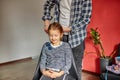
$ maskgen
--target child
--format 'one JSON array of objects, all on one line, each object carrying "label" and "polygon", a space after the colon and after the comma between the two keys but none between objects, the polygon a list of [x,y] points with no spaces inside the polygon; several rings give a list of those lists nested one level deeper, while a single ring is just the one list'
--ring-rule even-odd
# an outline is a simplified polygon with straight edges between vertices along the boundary
[{"label": "child", "polygon": [[65,80],[64,77],[65,79],[65,75],[66,77],[68,73],[69,75],[69,70],[71,66],[72,61],[71,56],[72,56],[72,52],[70,47],[68,43],[64,42],[61,41],[63,35],[63,31],[62,27],[59,23],[55,22],[51,24],[50,25],[48,29],[48,34],[50,42],[46,42],[43,46],[42,52],[41,54],[40,65],[40,69],[43,75],[42,76],[40,79],[41,80]]}]

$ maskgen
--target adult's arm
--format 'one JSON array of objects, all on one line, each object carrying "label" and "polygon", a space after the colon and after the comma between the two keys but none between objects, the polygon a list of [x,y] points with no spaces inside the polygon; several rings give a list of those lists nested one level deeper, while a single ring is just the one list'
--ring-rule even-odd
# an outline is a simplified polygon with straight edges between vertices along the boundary
[{"label": "adult's arm", "polygon": [[56,2],[56,0],[47,0],[44,5],[44,17],[43,15],[42,20],[45,20],[43,21],[47,20],[51,20],[52,18],[51,14],[51,10],[54,6]]},{"label": "adult's arm", "polygon": [[[71,28],[72,32],[74,32],[78,31],[82,29],[85,29],[88,24],[89,24],[91,16],[92,10],[92,0],[83,0],[82,6],[81,9],[82,7],[81,15],[77,16],[80,18],[72,25],[71,24]],[[79,9],[80,9],[80,8],[79,7]]]}]

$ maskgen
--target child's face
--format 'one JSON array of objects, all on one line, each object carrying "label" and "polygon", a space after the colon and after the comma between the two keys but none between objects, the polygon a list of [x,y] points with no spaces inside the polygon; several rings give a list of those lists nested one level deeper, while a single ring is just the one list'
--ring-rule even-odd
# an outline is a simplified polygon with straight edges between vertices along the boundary
[{"label": "child's face", "polygon": [[63,35],[61,34],[59,30],[50,30],[49,33],[49,38],[52,44],[56,46],[60,44],[61,39]]}]

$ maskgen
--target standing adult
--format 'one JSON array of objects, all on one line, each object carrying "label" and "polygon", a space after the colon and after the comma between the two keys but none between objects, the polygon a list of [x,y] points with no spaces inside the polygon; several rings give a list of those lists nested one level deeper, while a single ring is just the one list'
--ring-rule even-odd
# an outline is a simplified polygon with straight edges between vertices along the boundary
[{"label": "standing adult", "polygon": [[[77,71],[78,80],[81,80],[82,66],[82,60],[85,47],[84,42],[84,40],[86,36],[86,30],[88,23],[89,25],[92,9],[92,0],[48,0],[45,2],[44,9],[44,16],[42,18],[44,22],[44,29],[47,33],[48,31],[48,27],[50,24],[50,20],[51,22],[52,18],[54,18],[54,22],[58,22],[62,25],[64,33],[63,40],[64,41],[69,42],[69,43],[71,47],[73,52],[73,56],[75,61],[76,66],[78,73]],[[52,10],[51,12],[51,9],[54,8],[54,13],[55,14],[51,15]]]}]

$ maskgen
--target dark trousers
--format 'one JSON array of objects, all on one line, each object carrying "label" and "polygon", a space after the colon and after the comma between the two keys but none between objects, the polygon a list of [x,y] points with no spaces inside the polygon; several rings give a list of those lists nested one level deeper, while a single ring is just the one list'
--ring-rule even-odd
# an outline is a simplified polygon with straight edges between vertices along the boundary
[{"label": "dark trousers", "polygon": [[[81,44],[76,47],[72,48],[74,60],[76,69],[77,69],[76,73],[77,73],[77,77],[78,79],[76,80],[81,80],[82,68],[82,63],[83,55],[85,47],[84,40]],[[68,36],[66,35],[63,36],[63,41],[66,42],[68,42]],[[72,69],[70,69],[70,72],[71,72]],[[73,74],[73,73],[69,73],[72,74]],[[76,76],[76,75],[72,75],[75,76]]]}]

